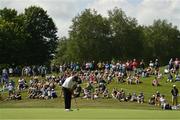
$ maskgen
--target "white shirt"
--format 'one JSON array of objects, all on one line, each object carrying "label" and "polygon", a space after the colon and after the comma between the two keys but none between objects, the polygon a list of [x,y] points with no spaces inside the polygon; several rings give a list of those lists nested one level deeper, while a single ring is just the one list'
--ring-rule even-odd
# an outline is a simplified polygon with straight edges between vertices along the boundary
[{"label": "white shirt", "polygon": [[161,105],[164,105],[166,103],[166,99],[162,97],[161,96],[160,101]]},{"label": "white shirt", "polygon": [[64,82],[62,86],[62,87],[70,89],[73,89],[73,86],[77,84],[75,83],[77,82],[73,81],[73,76],[69,77],[64,81]]}]

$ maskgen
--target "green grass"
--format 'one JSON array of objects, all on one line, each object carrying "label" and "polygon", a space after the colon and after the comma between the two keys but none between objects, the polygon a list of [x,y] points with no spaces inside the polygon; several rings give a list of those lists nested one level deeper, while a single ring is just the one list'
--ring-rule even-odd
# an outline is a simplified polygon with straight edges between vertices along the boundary
[{"label": "green grass", "polygon": [[75,110],[72,112],[66,112],[62,109],[53,109],[48,108],[44,109],[44,108],[37,109],[31,108],[27,108],[29,109],[0,109],[0,119],[3,120],[10,120],[14,119],[21,120],[41,120],[45,119],[52,120],[59,120],[57,119],[66,120],[72,120],[70,119],[77,120],[94,120],[98,119],[107,120],[120,120],[118,119],[125,120],[132,120],[130,119],[137,120],[144,119],[151,120],[149,119],[158,120],[162,119],[171,120],[176,120],[180,119],[180,116],[179,111],[165,111],[157,110],[159,111],[147,110],[142,110],[116,109],[80,109],[79,111]]}]

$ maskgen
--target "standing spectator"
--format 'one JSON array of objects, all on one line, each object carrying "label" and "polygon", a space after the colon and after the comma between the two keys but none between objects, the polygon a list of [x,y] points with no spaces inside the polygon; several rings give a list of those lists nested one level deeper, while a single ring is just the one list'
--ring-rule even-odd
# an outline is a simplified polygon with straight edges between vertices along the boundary
[{"label": "standing spectator", "polygon": [[159,70],[159,65],[160,67],[159,60],[157,58],[154,63],[154,70],[155,68],[154,74],[157,75]]},{"label": "standing spectator", "polygon": [[145,68],[145,64],[143,58],[140,63],[139,67],[141,70],[142,72]]},{"label": "standing spectator", "polygon": [[177,57],[176,60],[174,62],[175,72],[178,73],[179,71],[179,61]]},{"label": "standing spectator", "polygon": [[173,64],[173,59],[171,58],[168,65],[168,69],[169,71],[173,69],[174,63]]},{"label": "standing spectator", "polygon": [[12,76],[13,76],[13,68],[11,66],[9,69],[9,75]]},{"label": "standing spectator", "polygon": [[24,89],[24,83],[25,83],[23,78],[21,76],[20,79],[18,81],[18,88],[20,91]]},{"label": "standing spectator", "polygon": [[13,96],[14,90],[14,88],[12,84],[10,82],[8,86],[7,87],[9,96],[10,98],[12,94]]},{"label": "standing spectator", "polygon": [[172,98],[172,105],[177,106],[178,104],[178,92],[179,94],[177,87],[176,89],[176,85],[173,85],[173,89],[171,90]]}]

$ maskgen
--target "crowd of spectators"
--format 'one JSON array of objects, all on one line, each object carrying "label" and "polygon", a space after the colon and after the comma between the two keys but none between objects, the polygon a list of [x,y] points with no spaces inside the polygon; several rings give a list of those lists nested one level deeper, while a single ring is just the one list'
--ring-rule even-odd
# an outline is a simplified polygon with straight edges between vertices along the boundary
[{"label": "crowd of spectators", "polygon": [[[156,87],[160,86],[160,81],[164,76],[164,74],[167,74],[167,82],[174,82],[180,80],[179,71],[179,67],[180,63],[177,57],[175,60],[171,59],[168,64],[167,68],[164,69],[164,73],[161,73],[159,69],[160,65],[158,58],[153,61],[150,61],[147,65],[142,59],[139,63],[136,59],[131,60],[127,60],[126,62],[119,61],[115,62],[114,61],[108,62],[97,62],[97,63],[93,61],[80,64],[78,62],[74,63],[72,62],[69,64],[53,65],[50,67],[46,67],[45,65],[37,66],[25,66],[21,68],[17,67],[4,68],[2,71],[2,75],[0,80],[0,84],[4,86],[4,87],[8,92],[9,98],[15,100],[13,99],[21,100],[21,92],[26,90],[28,95],[27,98],[32,99],[53,99],[58,97],[56,90],[57,87],[62,85],[66,78],[70,76],[73,72],[77,74],[82,83],[87,84],[84,88],[79,83],[74,91],[73,97],[80,97],[84,99],[110,98],[116,99],[120,101],[134,101],[140,103],[144,103],[144,97],[145,97],[143,92],[140,92],[137,96],[136,92],[126,94],[123,89],[119,90],[115,88],[110,92],[107,85],[114,81],[118,84],[125,83],[129,85],[134,84],[138,85],[143,83],[142,78],[154,75],[154,79],[152,81],[152,86]],[[168,104],[165,99],[165,95],[160,95],[160,93],[156,93],[156,94],[152,96],[149,100],[149,104],[163,107],[166,106],[164,103]],[[16,86],[15,81],[10,79],[13,76],[20,76],[18,81]],[[47,73],[59,73],[55,76]],[[26,77],[30,77],[31,79],[27,81]]]}]

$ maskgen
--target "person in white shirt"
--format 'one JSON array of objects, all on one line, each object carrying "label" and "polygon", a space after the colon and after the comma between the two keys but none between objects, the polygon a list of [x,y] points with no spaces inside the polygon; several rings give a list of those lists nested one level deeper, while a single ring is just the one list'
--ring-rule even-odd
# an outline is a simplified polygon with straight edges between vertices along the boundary
[{"label": "person in white shirt", "polygon": [[73,91],[76,87],[78,83],[78,76],[71,76],[67,78],[64,82],[62,86],[62,91],[63,89],[64,96],[65,110],[67,111],[71,111],[71,100],[73,92]]}]

